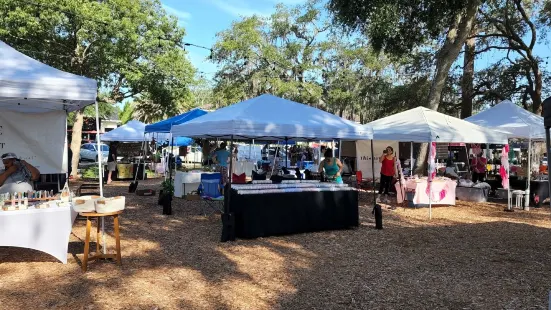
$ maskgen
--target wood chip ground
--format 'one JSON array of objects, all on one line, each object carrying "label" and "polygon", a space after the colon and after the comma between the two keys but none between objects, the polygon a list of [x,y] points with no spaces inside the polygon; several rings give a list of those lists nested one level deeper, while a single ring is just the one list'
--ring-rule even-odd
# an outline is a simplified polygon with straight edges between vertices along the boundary
[{"label": "wood chip ground", "polygon": [[[529,211],[503,212],[504,205],[459,203],[454,207],[437,207],[433,209],[433,220],[428,220],[428,209],[409,209],[383,210],[385,230],[375,230],[371,204],[368,199],[362,200],[360,208],[360,227],[352,230],[323,232],[220,243],[221,223],[219,215],[202,216],[200,202],[174,199],[172,216],[163,216],[156,197],[140,197],[128,193],[128,183],[117,182],[105,188],[106,196],[127,195],[127,207],[121,219],[122,252],[123,266],[119,267],[112,262],[91,262],[87,273],[83,274],[80,269],[85,233],[84,221],[76,221],[70,239],[68,264],[63,265],[47,254],[27,249],[0,247],[0,309],[547,309],[548,294],[551,289],[551,217],[548,207]],[[140,188],[160,189],[159,179],[140,182]],[[108,245],[113,246],[112,223],[107,221]]]}]

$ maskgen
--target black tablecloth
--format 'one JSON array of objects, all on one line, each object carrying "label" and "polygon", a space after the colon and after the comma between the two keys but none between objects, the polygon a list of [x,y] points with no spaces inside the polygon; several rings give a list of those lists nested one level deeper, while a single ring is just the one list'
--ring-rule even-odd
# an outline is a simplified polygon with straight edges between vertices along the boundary
[{"label": "black tablecloth", "polygon": [[[545,199],[549,197],[548,181],[530,181],[530,206],[540,207],[542,203]],[[516,178],[512,178],[510,181],[510,185],[511,191],[516,190],[526,190],[526,180],[520,180]],[[490,184],[493,190],[495,190],[502,187],[501,180],[487,180],[486,182]]]},{"label": "black tablecloth", "polygon": [[549,198],[549,194],[548,181],[531,181],[530,184],[530,205],[538,207],[542,207],[541,206],[543,202],[546,198]]},{"label": "black tablecloth", "polygon": [[232,188],[231,193],[230,207],[235,216],[235,232],[237,238],[252,238],[327,230],[345,229],[359,226],[358,201],[358,193],[354,191],[295,192],[285,193],[240,195]]}]

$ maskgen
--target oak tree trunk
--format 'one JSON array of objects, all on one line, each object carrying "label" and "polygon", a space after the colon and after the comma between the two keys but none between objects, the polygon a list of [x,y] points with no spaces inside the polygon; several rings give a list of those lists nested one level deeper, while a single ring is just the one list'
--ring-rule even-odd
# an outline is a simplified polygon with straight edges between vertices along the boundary
[{"label": "oak tree trunk", "polygon": [[82,138],[82,132],[84,116],[81,110],[75,112],[75,120],[74,124],[72,128],[72,137],[70,146],[72,151],[72,166],[71,164],[72,169],[71,174],[75,179],[78,178],[78,168]]},{"label": "oak tree trunk", "polygon": [[470,38],[465,42],[464,49],[464,61],[462,81],[462,94],[461,119],[464,119],[468,117],[472,116],[473,106],[473,88],[474,74],[475,52],[475,38]]},{"label": "oak tree trunk", "polygon": [[[458,56],[462,47],[466,41],[473,28],[477,12],[480,5],[480,0],[469,0],[465,12],[459,13],[456,17],[456,19],[449,29],[444,43],[436,55],[436,71],[434,76],[432,82],[427,104],[427,107],[433,110],[438,110],[441,100],[442,92],[445,86],[451,66]],[[424,174],[426,171],[427,163],[428,143],[422,143],[420,151],[417,157],[415,174]]]},{"label": "oak tree trunk", "polygon": [[542,114],[542,73],[539,69],[539,67],[537,63],[533,66],[534,78],[535,76],[534,83],[534,91],[532,94],[532,101],[533,113],[540,115]]}]

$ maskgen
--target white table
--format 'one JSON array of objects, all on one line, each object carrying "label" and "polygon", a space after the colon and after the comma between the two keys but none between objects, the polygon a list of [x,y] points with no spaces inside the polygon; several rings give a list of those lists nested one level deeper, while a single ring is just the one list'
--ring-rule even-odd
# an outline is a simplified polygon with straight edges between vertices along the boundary
[{"label": "white table", "polygon": [[48,253],[65,264],[67,263],[68,245],[73,223],[77,215],[72,207],[52,207],[45,209],[30,209],[18,211],[2,211],[0,208],[0,246],[7,246],[33,249]]},{"label": "white table", "polygon": [[174,188],[174,196],[180,198],[188,194],[193,191],[197,190],[201,182],[201,174],[204,172],[183,172],[177,171],[175,175]]},{"label": "white table", "polygon": [[[432,205],[455,205],[456,201],[456,195],[455,191],[457,183],[451,180],[443,180],[435,179],[432,183]],[[406,180],[406,188],[411,191],[411,190],[415,191],[415,195],[413,201],[414,204],[425,205],[429,205],[429,197],[426,192],[427,188],[427,179],[421,179],[417,180],[413,179]],[[445,197],[439,197],[441,192]]]}]

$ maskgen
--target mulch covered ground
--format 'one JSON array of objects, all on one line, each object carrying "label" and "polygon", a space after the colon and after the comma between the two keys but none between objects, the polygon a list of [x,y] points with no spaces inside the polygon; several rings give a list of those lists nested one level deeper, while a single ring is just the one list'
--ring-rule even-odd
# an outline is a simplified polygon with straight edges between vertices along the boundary
[{"label": "mulch covered ground", "polygon": [[[0,309],[546,309],[551,282],[551,226],[549,209],[503,213],[503,205],[459,203],[456,207],[433,208],[433,220],[428,221],[428,209],[398,209],[394,211],[384,211],[384,231],[375,230],[369,201],[363,201],[360,208],[361,226],[355,230],[325,232],[220,243],[221,223],[218,215],[202,216],[198,203],[175,199],[173,216],[163,216],[155,197],[140,197],[127,195],[127,208],[121,220],[123,267],[118,267],[112,262],[91,262],[87,273],[83,274],[80,269],[85,233],[84,221],[76,221],[69,248],[71,255],[66,266],[46,254],[31,250],[0,247]],[[106,196],[127,193],[129,183],[117,183],[106,188]],[[160,179],[140,182],[140,187],[159,188]],[[109,236],[108,245],[114,245],[113,239]],[[111,222],[106,229],[112,235]]]}]

